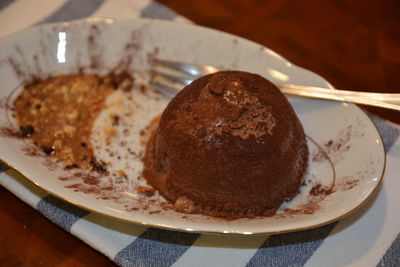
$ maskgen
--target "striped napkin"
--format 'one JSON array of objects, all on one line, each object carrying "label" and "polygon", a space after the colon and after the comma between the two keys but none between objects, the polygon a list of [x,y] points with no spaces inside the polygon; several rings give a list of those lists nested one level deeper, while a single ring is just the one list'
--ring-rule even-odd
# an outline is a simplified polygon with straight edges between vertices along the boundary
[{"label": "striped napkin", "polygon": [[[293,233],[269,236],[237,236],[207,235],[176,232],[137,225],[111,219],[79,208],[50,195],[28,182],[14,171],[0,164],[0,185],[4,187],[37,210],[50,220],[104,254],[120,266],[298,266],[400,266],[400,195],[397,191],[400,187],[400,127],[370,114],[382,137],[387,154],[387,163],[383,184],[376,198],[351,215],[339,221],[319,228]],[[87,17],[112,17],[116,18],[139,17],[147,17],[171,20],[187,21],[186,19],[160,4],[146,0],[37,0],[33,1],[21,0],[1,0],[0,5],[0,36],[36,23],[63,21]],[[35,10],[27,15],[26,10]]]}]

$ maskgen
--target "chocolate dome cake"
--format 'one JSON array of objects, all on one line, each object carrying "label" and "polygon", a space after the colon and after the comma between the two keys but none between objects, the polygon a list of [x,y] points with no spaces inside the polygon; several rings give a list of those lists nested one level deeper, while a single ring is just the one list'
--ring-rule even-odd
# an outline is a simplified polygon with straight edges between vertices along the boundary
[{"label": "chocolate dome cake", "polygon": [[223,71],[202,77],[194,81],[173,98],[163,113],[158,127],[148,143],[144,163],[144,177],[163,196],[174,203],[176,210],[189,213],[200,213],[221,217],[251,217],[261,215],[272,215],[283,201],[289,200],[295,196],[303,182],[303,176],[307,167],[308,149],[303,128],[286,98],[275,85],[259,75],[237,71]]}]

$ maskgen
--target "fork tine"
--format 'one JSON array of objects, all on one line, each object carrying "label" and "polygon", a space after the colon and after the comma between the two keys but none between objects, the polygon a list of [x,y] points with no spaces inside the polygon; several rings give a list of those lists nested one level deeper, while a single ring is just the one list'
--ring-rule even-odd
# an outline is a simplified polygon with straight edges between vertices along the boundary
[{"label": "fork tine", "polygon": [[151,80],[162,80],[165,84],[165,82],[170,83],[177,84],[182,87],[183,87],[191,83],[194,79],[194,77],[182,76],[174,75],[161,72],[155,69],[152,70],[152,75]]},{"label": "fork tine", "polygon": [[172,97],[177,93],[185,86],[193,80],[190,78],[185,78],[178,76],[169,75],[164,73],[160,73],[154,70],[153,69],[151,75],[149,83],[150,87],[151,86],[165,95],[171,96]]},{"label": "fork tine", "polygon": [[195,77],[195,78],[203,76],[207,74],[213,73],[219,71],[218,69],[212,66],[206,65],[189,64],[185,63],[171,61],[159,59],[154,59],[153,63],[153,67],[166,68],[174,70],[182,73],[189,76]]},{"label": "fork tine", "polygon": [[184,87],[196,79],[207,74],[213,73],[219,71],[217,68],[211,66],[205,65],[200,65],[184,63],[177,62],[159,59],[154,59],[152,63],[151,74],[149,84],[151,86],[163,94],[173,97],[177,93]]},{"label": "fork tine", "polygon": [[181,88],[180,89],[173,87],[168,86],[165,84],[159,83],[155,81],[150,81],[148,85],[152,87],[164,95],[168,96],[173,97],[178,93]]}]

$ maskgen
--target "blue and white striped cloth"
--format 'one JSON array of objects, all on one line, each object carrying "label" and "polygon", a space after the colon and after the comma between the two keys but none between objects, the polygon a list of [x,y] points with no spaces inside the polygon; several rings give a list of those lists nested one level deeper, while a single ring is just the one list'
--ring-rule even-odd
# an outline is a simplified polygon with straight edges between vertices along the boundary
[{"label": "blue and white striped cloth", "polygon": [[[69,204],[50,195],[29,183],[12,170],[0,165],[0,184],[37,210],[53,222],[107,256],[117,264],[123,266],[302,266],[400,266],[400,195],[397,191],[400,187],[400,126],[385,121],[375,116],[371,116],[382,136],[387,153],[387,164],[383,184],[376,198],[353,214],[340,221],[315,229],[293,233],[269,236],[238,236],[206,235],[168,231],[118,221],[90,212]],[[186,21],[183,17],[158,3],[147,0],[88,0],[84,1],[74,0],[0,0],[0,36],[4,35],[32,24],[69,20],[87,17],[147,17]]]}]

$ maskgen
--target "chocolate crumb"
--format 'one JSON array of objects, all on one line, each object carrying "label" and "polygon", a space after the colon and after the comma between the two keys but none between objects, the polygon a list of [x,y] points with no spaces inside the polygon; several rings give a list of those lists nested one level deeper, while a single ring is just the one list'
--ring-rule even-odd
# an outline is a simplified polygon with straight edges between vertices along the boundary
[{"label": "chocolate crumb", "polygon": [[162,212],[159,210],[155,210],[157,211],[149,211],[148,214],[150,215],[154,214],[158,214]]},{"label": "chocolate crumb", "polygon": [[76,164],[73,164],[65,166],[65,169],[69,170],[70,169],[75,169],[80,167]]},{"label": "chocolate crumb", "polygon": [[155,189],[151,187],[145,186],[140,186],[140,185],[136,187],[136,189],[139,193],[143,193],[148,196],[153,196],[155,192]]},{"label": "chocolate crumb", "polygon": [[52,147],[44,146],[43,145],[42,150],[43,152],[48,155],[52,154],[54,151],[54,149]]},{"label": "chocolate crumb", "polygon": [[114,126],[118,126],[119,125],[120,117],[117,115],[113,115],[112,118],[112,125]]},{"label": "chocolate crumb", "polygon": [[334,191],[332,187],[328,188],[323,187],[321,184],[316,184],[316,185],[312,187],[310,191],[310,195],[315,196],[320,195],[324,195],[326,196],[332,194]]},{"label": "chocolate crumb", "polygon": [[141,85],[139,88],[141,93],[143,94],[146,93],[146,86],[145,85]]},{"label": "chocolate crumb", "polygon": [[[100,182],[99,181],[98,177],[97,177],[90,175],[85,175],[81,178],[83,178],[83,182],[86,184],[91,185],[96,185]],[[89,192],[91,192],[90,189]]]},{"label": "chocolate crumb", "polygon": [[25,126],[21,126],[20,131],[21,129],[21,136],[25,138],[28,137],[32,136],[33,135],[35,131],[33,126],[31,125],[27,125]]},{"label": "chocolate crumb", "polygon": [[104,173],[106,172],[106,168],[100,163],[97,162],[93,160],[92,161],[91,159],[90,164],[93,169],[94,170],[99,173]]},{"label": "chocolate crumb", "polygon": [[118,176],[119,177],[127,177],[126,173],[122,170],[117,170],[116,173]]}]

